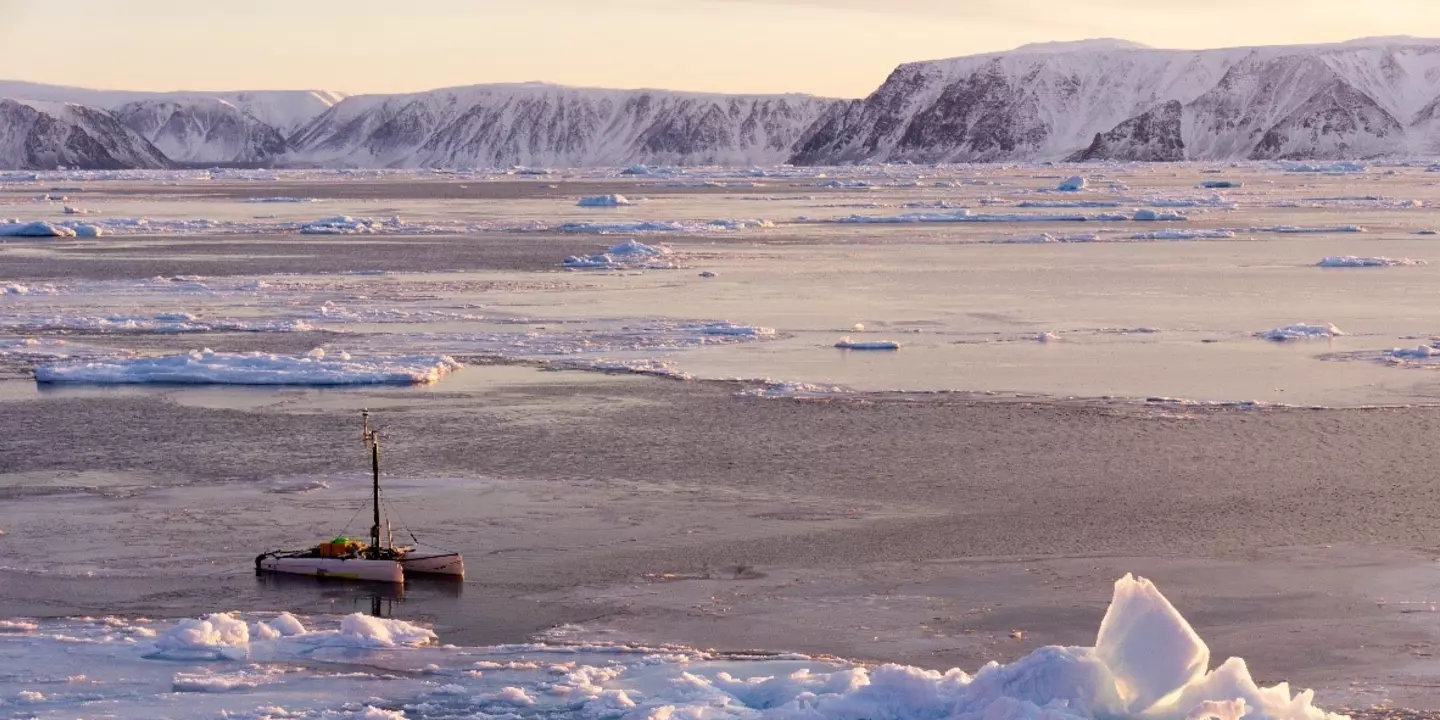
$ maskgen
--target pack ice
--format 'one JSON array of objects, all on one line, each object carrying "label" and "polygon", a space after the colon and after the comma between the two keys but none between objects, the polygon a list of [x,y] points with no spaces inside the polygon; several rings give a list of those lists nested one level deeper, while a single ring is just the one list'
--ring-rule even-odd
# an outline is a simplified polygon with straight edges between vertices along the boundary
[{"label": "pack ice", "polygon": [[319,348],[297,357],[256,352],[246,353],[217,353],[209,348],[180,355],[41,365],[34,369],[38,383],[129,384],[209,384],[326,386],[349,385],[404,385],[437,383],[444,374],[462,366],[447,355],[426,355],[355,358],[343,352],[329,355]]},{"label": "pack ice", "polygon": [[953,668],[945,672],[892,664],[873,666],[795,656],[755,659],[679,648],[589,644],[551,645],[538,644],[472,648],[436,645],[431,630],[402,621],[356,615],[302,620],[288,614],[251,618],[235,613],[218,613],[169,625],[110,617],[10,622],[0,633],[0,713],[42,718],[107,717],[353,718],[460,717],[559,718],[670,718],[768,720],[1126,720],[1339,720],[1314,706],[1312,691],[1293,693],[1286,683],[1263,689],[1253,681],[1243,660],[1233,658],[1209,670],[1210,651],[1186,621],[1149,581],[1127,576],[1118,581],[1094,647],[1044,647],[1008,665],[990,663],[972,675]]}]

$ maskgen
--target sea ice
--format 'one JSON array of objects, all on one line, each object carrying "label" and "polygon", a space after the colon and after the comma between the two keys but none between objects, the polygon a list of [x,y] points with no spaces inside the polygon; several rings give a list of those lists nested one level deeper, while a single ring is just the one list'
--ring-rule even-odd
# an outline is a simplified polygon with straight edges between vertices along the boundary
[{"label": "sea ice", "polygon": [[1339,268],[1413,266],[1427,265],[1426,261],[1400,258],[1348,256],[1328,256],[1315,264],[1320,267]]},{"label": "sea ice", "polygon": [[678,265],[674,260],[665,259],[674,253],[669,247],[662,245],[649,245],[632,239],[608,248],[605,252],[586,256],[572,256],[565,259],[561,265],[569,269],[672,269]]},{"label": "sea ice", "polygon": [[1023,201],[1017,204],[1017,208],[1117,208],[1123,206],[1119,201],[1113,201],[1084,200],[1086,201]]},{"label": "sea ice", "polygon": [[580,207],[618,207],[635,205],[636,203],[623,195],[615,194],[586,197],[581,198],[576,204]]},{"label": "sea ice", "polygon": [[1276,328],[1266,331],[1255,333],[1257,337],[1278,342],[1320,338],[1333,338],[1347,334],[1332,324],[1307,324],[1301,323]]},{"label": "sea ice", "polygon": [[402,385],[435,383],[446,373],[462,367],[454,360],[444,355],[353,358],[343,352],[328,356],[319,348],[299,357],[259,353],[219,353],[206,349],[179,355],[43,365],[35,369],[36,381],[43,383],[129,384],[203,384],[323,386],[346,385]]},{"label": "sea ice", "polygon": [[1082,176],[1072,176],[1061,183],[1056,189],[1065,192],[1078,192],[1086,189],[1088,185],[1088,181]]},{"label": "sea ice", "polygon": [[63,225],[75,233],[75,236],[81,238],[92,238],[104,236],[105,232],[101,226],[87,223],[70,222]]},{"label": "sea ice", "polygon": [[357,613],[345,617],[342,621],[340,629],[341,635],[353,638],[356,645],[363,647],[391,648],[401,646],[414,646],[426,644],[436,639],[435,633],[428,629],[400,620],[378,618]]},{"label": "sea ice", "polygon": [[1043,233],[1036,235],[1014,236],[999,238],[988,242],[995,244],[1039,244],[1096,242],[1100,240],[1100,236],[1095,233],[1062,233],[1056,234]]},{"label": "sea ice", "polygon": [[1242,187],[1243,183],[1237,181],[1221,180],[1206,180],[1201,182],[1200,187],[1204,189],[1232,189]]},{"label": "sea ice", "polygon": [[303,332],[315,329],[310,324],[298,319],[258,319],[204,318],[185,312],[172,312],[153,315],[114,315],[101,317],[81,316],[15,315],[0,315],[0,327],[17,328],[31,331],[42,330],[72,330],[108,332],[198,333],[203,332]]},{"label": "sea ice", "polygon": [[850,350],[897,350],[901,348],[900,343],[893,341],[872,341],[854,340],[848,336],[843,338],[835,344],[835,348]]},{"label": "sea ice", "polygon": [[1296,173],[1343,174],[1366,172],[1367,167],[1364,163],[1349,161],[1325,163],[1286,162],[1281,164],[1283,172]]},{"label": "sea ice", "polygon": [[1405,360],[1428,360],[1433,358],[1440,357],[1440,348],[1422,345],[1414,348],[1396,348],[1386,352],[1387,357]]},{"label": "sea ice", "polygon": [[216,613],[202,619],[184,619],[155,640],[154,644],[157,655],[170,659],[236,659],[245,657],[250,641],[249,627],[245,622],[228,613]]},{"label": "sea ice", "polygon": [[[1232,658],[1209,671],[1209,649],[1180,614],[1150,582],[1127,575],[1118,581],[1093,647],[1043,647],[1009,664],[990,663],[972,675],[957,669],[942,671],[892,664],[874,666],[801,656],[757,660],[683,648],[574,643],[473,647],[437,646],[432,631],[403,621],[356,615],[308,620],[317,628],[272,638],[249,633],[243,615],[221,613],[174,623],[151,642],[138,642],[123,619],[36,620],[34,630],[0,633],[0,710],[21,705],[24,717],[48,703],[69,702],[40,716],[75,717],[93,708],[118,717],[444,717],[729,718],[783,720],[913,720],[919,718],[977,718],[1013,720],[1339,720],[1314,706],[1311,691],[1293,693],[1287,684],[1259,688],[1242,660]],[[84,699],[65,701],[65,684],[35,689],[34,666],[64,674],[86,674]],[[198,694],[176,704],[174,691]]]},{"label": "sea ice", "polygon": [[1223,230],[1166,230],[1154,232],[1131,234],[1128,239],[1149,241],[1160,240],[1187,240],[1210,239],[1232,239],[1237,236],[1233,231]]},{"label": "sea ice", "polygon": [[1148,208],[1143,208],[1136,211],[1133,217],[1133,221],[1150,222],[1188,221],[1188,217],[1184,214],[1179,212],[1175,212],[1167,213]]},{"label": "sea ice", "polygon": [[1367,230],[1363,227],[1351,225],[1313,227],[1307,227],[1284,225],[1258,228],[1259,231],[1287,234],[1316,234],[1339,233],[1363,233]]},{"label": "sea ice", "polygon": [[29,237],[38,238],[73,237],[77,235],[76,231],[63,225],[57,225],[42,221],[23,223],[17,222],[0,222],[0,237]]},{"label": "sea ice", "polygon": [[349,216],[335,216],[320,219],[304,225],[300,229],[301,234],[370,234],[378,232],[384,227],[384,222],[367,218],[353,218]]}]

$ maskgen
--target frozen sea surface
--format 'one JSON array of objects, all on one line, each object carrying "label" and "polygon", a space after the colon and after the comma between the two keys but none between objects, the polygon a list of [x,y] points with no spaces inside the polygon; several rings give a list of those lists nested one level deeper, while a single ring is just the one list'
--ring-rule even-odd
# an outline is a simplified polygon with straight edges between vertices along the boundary
[{"label": "frozen sea surface", "polygon": [[[1206,167],[1164,165],[1086,167],[1082,189],[1057,192],[1073,175],[1047,168],[909,167],[724,171],[717,169],[556,172],[545,175],[321,172],[23,175],[0,187],[0,213],[18,221],[70,222],[66,207],[82,206],[111,236],[11,241],[0,252],[35,266],[104,261],[192,268],[180,276],[99,282],[17,276],[1,278],[0,327],[18,337],[97,333],[108,335],[245,331],[330,333],[327,349],[350,352],[461,355],[526,362],[568,358],[563,366],[868,392],[940,392],[1132,399],[1163,397],[1205,402],[1345,406],[1427,403],[1440,396],[1440,384],[1411,364],[1376,363],[1365,358],[1440,336],[1440,311],[1422,299],[1440,276],[1431,228],[1440,227],[1440,193],[1423,166],[1372,167],[1335,174],[1318,167],[1258,164],[1223,169],[1232,187],[1203,188]],[[282,250],[335,273],[233,275],[225,268]],[[528,259],[531,270],[488,269],[482,252],[446,267],[446,253],[482,239]],[[1259,341],[1268,330],[1303,324],[1341,326],[1347,335],[1302,344]],[[708,323],[774,329],[761,343],[689,330]],[[880,355],[837,352],[834,346],[849,335],[853,342],[900,342],[905,352]],[[348,274],[422,255],[435,271]],[[174,354],[206,346],[203,338],[189,342],[145,340],[127,348]],[[644,201],[595,213],[575,199],[619,195]],[[1134,217],[1182,218],[1183,222],[1143,229]],[[1385,266],[1382,270],[1336,272],[1325,266]],[[860,206],[873,222],[846,223]]]},{"label": "frozen sea surface", "polygon": [[[1212,668],[1209,649],[1175,608],[1148,581],[1127,576],[1119,580],[1093,647],[1045,647],[1009,665],[990,664],[971,674],[959,669],[940,671],[897,665],[869,666],[802,656],[744,656],[673,647],[587,644],[539,644],[492,647],[439,646],[434,632],[409,622],[354,614],[338,619],[220,612],[176,622],[114,617],[0,621],[0,709],[14,717],[332,718],[623,717],[906,719],[918,717],[1097,718],[1324,720],[1333,716],[1314,706],[1312,692],[1257,686],[1243,660],[1232,658]],[[566,627],[550,634],[563,639]]]}]

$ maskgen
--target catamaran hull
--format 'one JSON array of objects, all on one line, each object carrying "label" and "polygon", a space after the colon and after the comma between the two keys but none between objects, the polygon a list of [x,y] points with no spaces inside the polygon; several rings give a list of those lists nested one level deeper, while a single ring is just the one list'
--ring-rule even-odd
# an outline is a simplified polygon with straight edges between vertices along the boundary
[{"label": "catamaran hull", "polygon": [[406,573],[415,573],[437,575],[454,576],[460,578],[464,578],[464,565],[462,556],[458,553],[448,553],[432,554],[411,552],[403,555],[400,562]]},{"label": "catamaran hull", "polygon": [[263,557],[259,560],[258,567],[265,571],[341,579],[397,583],[404,583],[404,571],[400,562],[392,560],[375,560],[347,558]]}]

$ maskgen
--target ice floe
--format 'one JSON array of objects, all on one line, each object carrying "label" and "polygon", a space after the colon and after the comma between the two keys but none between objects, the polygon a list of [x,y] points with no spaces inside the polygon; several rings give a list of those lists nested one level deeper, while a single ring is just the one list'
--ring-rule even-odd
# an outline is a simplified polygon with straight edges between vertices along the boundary
[{"label": "ice floe", "polygon": [[345,234],[370,234],[377,233],[388,224],[393,225],[398,225],[400,221],[396,218],[392,218],[388,221],[384,221],[367,218],[355,218],[348,216],[335,216],[316,220],[300,227],[299,232],[303,234],[323,234],[328,235]]},{"label": "ice floe", "polygon": [[1171,240],[1229,239],[1237,237],[1233,231],[1225,230],[1165,230],[1161,231],[1133,234],[1127,237],[1131,240],[1148,241]]},{"label": "ice floe", "polygon": [[1415,260],[1402,258],[1347,256],[1327,256],[1315,264],[1319,267],[1338,268],[1359,268],[1409,266],[1422,266],[1428,263],[1423,260]]},{"label": "ice floe", "polygon": [[205,318],[186,312],[170,312],[151,315],[80,316],[68,315],[0,315],[0,327],[33,331],[143,332],[164,333],[238,332],[303,332],[315,329],[310,324],[298,319],[267,319]]},{"label": "ice floe", "polygon": [[1332,338],[1347,335],[1333,324],[1309,324],[1301,323],[1279,327],[1269,330],[1255,333],[1256,337],[1279,342],[1294,340],[1301,340],[1323,338]]},{"label": "ice floe", "polygon": [[1324,226],[1307,227],[1299,226],[1283,225],[1257,228],[1258,231],[1286,234],[1319,234],[1342,233],[1365,233],[1366,229],[1360,226],[1352,225]]},{"label": "ice floe", "polygon": [[206,349],[179,355],[41,365],[34,370],[39,383],[288,385],[309,386],[364,385],[405,385],[434,383],[447,373],[462,366],[454,360],[444,355],[354,358],[344,353],[328,354],[318,348],[298,357],[261,353],[219,353]]},{"label": "ice floe", "polygon": [[846,335],[833,346],[840,349],[853,350],[897,350],[901,348],[900,342],[884,340],[856,340]]},{"label": "ice floe", "polygon": [[0,220],[0,237],[43,238],[54,238],[73,237],[77,235],[76,231],[66,226],[37,221],[25,223],[17,221],[10,221]]},{"label": "ice floe", "polygon": [[1101,238],[1097,233],[1041,233],[1036,235],[1013,236],[994,239],[988,242],[995,244],[1040,244],[1098,242]]},{"label": "ice floe", "polygon": [[1014,223],[1037,222],[1121,222],[1131,221],[1144,222],[1181,222],[1189,220],[1188,216],[1178,212],[1169,213],[1143,208],[1130,213],[1117,212],[1092,214],[1076,213],[976,213],[966,209],[937,213],[913,213],[886,216],[852,215],[830,220],[800,218],[796,221],[811,222],[864,223],[888,224],[893,223]]},{"label": "ice floe", "polygon": [[1143,208],[1136,211],[1133,216],[1133,220],[1139,222],[1177,222],[1189,220],[1185,213],[1175,212],[1161,212],[1157,210],[1149,208]]},{"label": "ice floe", "polygon": [[671,248],[663,245],[650,245],[631,239],[613,246],[604,252],[586,256],[569,256],[561,263],[566,269],[583,270],[606,269],[672,269],[679,266]]},{"label": "ice floe", "polygon": [[1364,163],[1348,161],[1323,163],[1287,162],[1281,163],[1281,168],[1284,172],[1295,173],[1340,174],[1363,173],[1367,171],[1367,167]]},{"label": "ice floe", "polygon": [[1231,657],[1212,670],[1210,649],[1178,611],[1149,581],[1128,576],[1118,580],[1093,647],[1046,646],[1008,664],[990,663],[972,674],[956,669],[942,671],[895,664],[867,665],[825,657],[733,655],[685,648],[585,643],[457,647],[441,645],[431,630],[405,621],[362,616],[300,618],[219,613],[171,623],[146,623],[115,618],[37,620],[0,634],[0,713],[53,717],[294,718],[517,717],[745,719],[749,720],[911,720],[918,718],[986,718],[993,720],[1339,720],[1314,705],[1313,692],[1257,685],[1243,660]]},{"label": "ice floe", "polygon": [[554,227],[555,231],[570,233],[615,234],[700,234],[769,228],[774,227],[774,222],[762,219],[718,219],[707,221],[644,221],[622,222],[574,222],[564,223]]},{"label": "ice floe", "polygon": [[1063,192],[1076,192],[1084,190],[1088,187],[1088,182],[1086,178],[1082,176],[1072,176],[1058,185],[1056,189]]},{"label": "ice floe", "polygon": [[577,206],[582,207],[619,207],[636,205],[636,203],[623,195],[615,194],[610,194],[606,195],[583,197],[577,202]]},{"label": "ice floe", "polygon": [[1386,357],[1404,361],[1423,360],[1428,360],[1440,358],[1440,348],[1425,345],[1421,345],[1413,348],[1396,348],[1385,352]]}]

